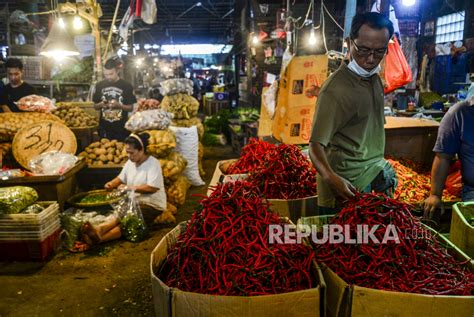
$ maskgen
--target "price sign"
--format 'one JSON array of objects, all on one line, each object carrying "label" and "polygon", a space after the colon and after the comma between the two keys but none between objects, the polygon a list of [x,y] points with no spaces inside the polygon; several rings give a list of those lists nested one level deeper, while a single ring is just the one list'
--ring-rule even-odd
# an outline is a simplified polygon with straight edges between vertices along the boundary
[{"label": "price sign", "polygon": [[25,168],[28,168],[28,164],[31,159],[46,152],[53,151],[57,151],[74,154],[77,149],[77,142],[74,134],[68,127],[61,123],[52,121],[43,121],[31,124],[24,127],[19,131],[18,131],[13,140],[13,154],[18,163]]}]

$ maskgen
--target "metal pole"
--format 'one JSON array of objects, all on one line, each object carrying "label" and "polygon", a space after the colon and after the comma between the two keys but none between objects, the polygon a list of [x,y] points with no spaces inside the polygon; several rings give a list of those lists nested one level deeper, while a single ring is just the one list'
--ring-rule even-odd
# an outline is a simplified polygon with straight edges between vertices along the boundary
[{"label": "metal pole", "polygon": [[352,20],[356,13],[357,1],[358,0],[347,0],[346,2],[345,17],[344,24],[343,45],[342,51],[344,51],[344,40],[349,37]]}]

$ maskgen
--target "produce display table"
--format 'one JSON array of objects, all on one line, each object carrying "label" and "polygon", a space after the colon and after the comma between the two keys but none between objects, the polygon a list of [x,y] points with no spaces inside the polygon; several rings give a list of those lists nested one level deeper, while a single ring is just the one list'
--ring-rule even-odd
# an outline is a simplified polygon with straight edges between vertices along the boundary
[{"label": "produce display table", "polygon": [[410,159],[426,166],[431,166],[434,156],[433,148],[436,141],[439,123],[432,120],[394,117],[386,117],[385,132],[386,141],[385,148],[385,156],[389,156],[398,158]]},{"label": "produce display table", "polygon": [[73,133],[75,134],[77,142],[77,149],[78,153],[84,150],[88,145],[92,143],[94,139],[93,137],[94,133],[98,131],[98,126],[93,127],[75,128],[70,128]]},{"label": "produce display table", "polygon": [[100,189],[104,187],[105,183],[109,181],[118,176],[122,169],[122,166],[118,165],[112,165],[114,166],[93,167],[89,166],[80,171],[77,176],[79,188],[83,191],[88,191],[96,189]]},{"label": "produce display table", "polygon": [[86,164],[82,159],[76,163],[77,164],[63,175],[39,176],[33,176],[0,181],[0,187],[21,186],[26,186],[34,188],[38,193],[40,201],[57,201],[61,210],[63,210],[64,204],[68,198],[76,193],[77,185],[76,174],[85,167]]}]

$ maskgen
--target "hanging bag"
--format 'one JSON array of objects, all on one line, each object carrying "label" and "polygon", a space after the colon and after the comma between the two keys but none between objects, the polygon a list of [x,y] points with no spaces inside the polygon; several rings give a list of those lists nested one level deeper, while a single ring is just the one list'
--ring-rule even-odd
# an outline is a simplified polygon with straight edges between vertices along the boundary
[{"label": "hanging bag", "polygon": [[386,94],[395,90],[396,89],[405,85],[412,81],[412,74],[411,69],[407,61],[396,36],[394,36],[390,41],[388,47],[388,52],[385,58],[385,65],[384,74],[385,82],[384,93]]}]

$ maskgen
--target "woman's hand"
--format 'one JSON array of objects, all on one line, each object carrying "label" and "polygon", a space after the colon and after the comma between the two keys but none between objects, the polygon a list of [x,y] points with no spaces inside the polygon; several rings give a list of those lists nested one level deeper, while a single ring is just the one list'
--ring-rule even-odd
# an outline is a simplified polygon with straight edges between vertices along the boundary
[{"label": "woman's hand", "polygon": [[106,189],[113,189],[115,188],[113,182],[114,181],[109,181],[111,182],[107,182],[104,187]]}]

